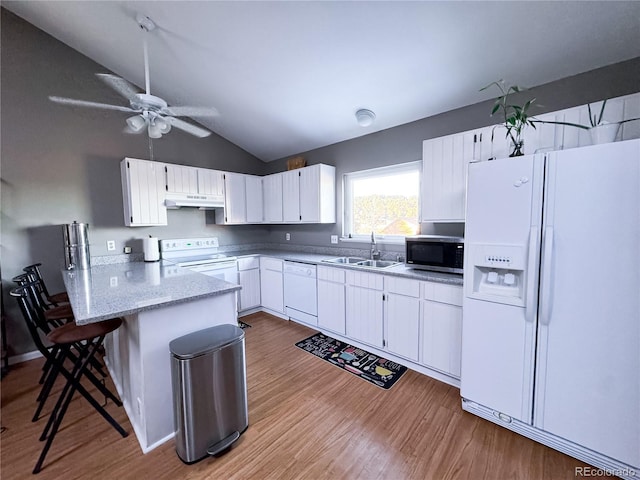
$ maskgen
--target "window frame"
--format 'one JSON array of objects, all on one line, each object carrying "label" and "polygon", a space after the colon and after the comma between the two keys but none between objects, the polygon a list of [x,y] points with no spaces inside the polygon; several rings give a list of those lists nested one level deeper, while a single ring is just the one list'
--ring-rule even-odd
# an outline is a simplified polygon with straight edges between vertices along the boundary
[{"label": "window frame", "polygon": [[[351,184],[351,180],[380,176],[385,174],[400,173],[408,172],[417,170],[418,174],[418,216],[417,220],[419,225],[421,216],[422,170],[422,160],[414,161],[345,173],[342,176],[342,232],[341,241],[350,242],[370,243],[371,239],[369,234],[355,234],[347,232],[347,226],[351,227],[353,224],[353,194]],[[405,235],[382,235],[376,234],[375,237],[377,243],[400,244],[404,244],[405,239]]]}]

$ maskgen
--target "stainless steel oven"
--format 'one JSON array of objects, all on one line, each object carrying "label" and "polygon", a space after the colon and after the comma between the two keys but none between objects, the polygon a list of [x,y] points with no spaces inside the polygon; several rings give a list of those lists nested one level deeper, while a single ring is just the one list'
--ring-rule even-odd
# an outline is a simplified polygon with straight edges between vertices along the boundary
[{"label": "stainless steel oven", "polygon": [[443,236],[433,235],[406,236],[406,262],[407,266],[412,268],[442,272],[463,274],[464,239],[460,237]]}]

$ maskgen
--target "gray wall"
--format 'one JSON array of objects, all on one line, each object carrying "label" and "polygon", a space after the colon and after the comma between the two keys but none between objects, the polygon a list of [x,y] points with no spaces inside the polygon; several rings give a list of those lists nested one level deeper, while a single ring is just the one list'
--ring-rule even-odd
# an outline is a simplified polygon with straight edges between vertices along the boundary
[{"label": "gray wall", "polygon": [[[341,208],[342,196],[341,181],[344,173],[418,160],[422,158],[422,140],[469,130],[498,123],[497,118],[489,116],[494,101],[489,101],[476,104],[375,133],[300,154],[307,160],[307,165],[322,163],[336,166],[337,181],[338,223],[334,225],[274,226],[270,229],[269,241],[285,244],[285,232],[291,232],[291,243],[318,245],[330,245],[330,234],[342,234]],[[532,112],[538,114],[554,111],[633,93],[640,91],[640,57],[533,88],[521,95],[525,100],[534,97],[541,106]],[[463,224],[422,224],[422,233],[451,234],[463,234]],[[286,158],[268,163],[268,173],[286,170]],[[359,248],[367,245],[349,243],[345,246]],[[390,246],[382,247],[388,250],[397,251],[401,249]]]},{"label": "gray wall", "polygon": [[[4,302],[10,317],[6,328],[10,355],[31,351],[33,347],[14,300],[8,296],[12,277],[20,273],[23,266],[37,262],[43,263],[45,278],[52,291],[63,290],[59,269],[63,263],[62,224],[76,221],[90,223],[91,255],[107,255],[106,240],[115,240],[119,254],[127,244],[136,252],[142,251],[140,239],[149,234],[163,238],[190,236],[218,236],[222,245],[260,242],[268,232],[268,227],[229,227],[207,224],[204,212],[194,209],[169,211],[169,227],[129,228],[124,226],[119,162],[126,156],[145,159],[152,158],[147,135],[129,135],[122,133],[126,114],[62,106],[48,101],[48,94],[122,105],[124,100],[99,81],[94,74],[106,69],[9,12],[1,8],[1,202],[1,253]],[[170,134],[152,143],[154,160],[249,173],[263,174],[264,163],[216,134],[201,140],[174,129]]]}]

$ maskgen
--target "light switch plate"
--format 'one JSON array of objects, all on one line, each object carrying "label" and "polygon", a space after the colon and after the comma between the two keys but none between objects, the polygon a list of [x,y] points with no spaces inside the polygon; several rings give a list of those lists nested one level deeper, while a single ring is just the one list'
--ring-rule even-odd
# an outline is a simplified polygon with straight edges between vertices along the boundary
[{"label": "light switch plate", "polygon": [[286,241],[290,241],[290,233],[286,233],[285,236]]},{"label": "light switch plate", "polygon": [[331,235],[331,244],[337,244],[338,242],[338,235]]}]

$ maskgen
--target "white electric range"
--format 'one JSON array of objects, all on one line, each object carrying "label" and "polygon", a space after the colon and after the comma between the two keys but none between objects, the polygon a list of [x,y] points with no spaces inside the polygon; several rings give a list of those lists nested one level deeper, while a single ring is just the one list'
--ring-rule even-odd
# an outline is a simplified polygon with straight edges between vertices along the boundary
[{"label": "white electric range", "polygon": [[237,259],[233,256],[228,256],[223,253],[218,253],[218,249],[219,245],[217,237],[199,237],[197,238],[167,239],[160,242],[161,258],[182,267],[233,283],[238,283]]}]

